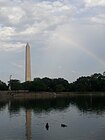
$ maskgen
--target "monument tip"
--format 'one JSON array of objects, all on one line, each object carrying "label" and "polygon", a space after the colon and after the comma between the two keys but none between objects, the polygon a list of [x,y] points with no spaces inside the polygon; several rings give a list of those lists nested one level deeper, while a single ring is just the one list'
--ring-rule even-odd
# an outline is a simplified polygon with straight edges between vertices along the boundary
[{"label": "monument tip", "polygon": [[27,41],[26,47],[30,47],[29,43]]}]

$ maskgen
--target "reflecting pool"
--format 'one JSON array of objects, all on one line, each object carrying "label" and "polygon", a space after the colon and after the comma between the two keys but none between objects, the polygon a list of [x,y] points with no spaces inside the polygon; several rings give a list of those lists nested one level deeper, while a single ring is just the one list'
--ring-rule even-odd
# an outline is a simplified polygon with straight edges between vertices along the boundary
[{"label": "reflecting pool", "polygon": [[33,99],[27,100],[22,100],[17,99],[9,100],[0,100],[0,140],[104,140],[105,138],[105,98],[104,96],[98,97],[88,97],[84,96],[82,97],[56,98],[52,99],[32,100]]}]

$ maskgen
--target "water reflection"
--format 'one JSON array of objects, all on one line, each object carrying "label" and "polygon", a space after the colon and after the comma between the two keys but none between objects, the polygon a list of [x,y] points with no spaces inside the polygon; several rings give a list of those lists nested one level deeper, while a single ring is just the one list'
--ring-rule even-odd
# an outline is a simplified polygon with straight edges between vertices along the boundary
[{"label": "water reflection", "polygon": [[70,103],[76,106],[81,112],[86,113],[90,112],[91,113],[99,114],[99,115],[104,113],[105,111],[105,96],[98,96],[94,97],[92,96],[88,97],[82,96],[84,97],[76,97],[71,99]]},{"label": "water reflection", "polygon": [[49,112],[54,109],[55,110],[60,110],[60,111],[68,108],[70,103],[70,100],[67,98],[63,98],[65,99],[61,98],[57,99],[56,97],[56,99],[52,99],[40,100],[31,100],[33,99],[29,100],[11,100],[11,103],[8,109],[9,109],[9,112],[14,113],[21,111],[19,110],[23,108],[24,109],[32,109],[32,111],[34,111],[36,113]]},{"label": "water reflection", "polygon": [[[9,115],[15,114],[14,116],[15,119],[12,119],[14,126],[14,122],[17,126],[17,118],[21,116],[21,115],[16,118],[16,114],[18,114],[22,112],[25,112],[25,117],[23,114],[24,120],[23,118],[22,123],[25,119],[25,130],[20,127],[20,124],[18,127],[18,131],[24,130],[25,134],[24,135],[26,140],[38,139],[46,139],[47,135],[51,139],[50,135],[52,136],[52,140],[56,140],[56,136],[62,135],[59,139],[64,140],[63,135],[64,133],[65,138],[72,139],[78,138],[78,140],[83,139],[84,136],[86,140],[87,140],[86,136],[92,136],[92,139],[92,140],[96,140],[96,136],[100,136],[98,129],[105,126],[103,126],[104,118],[101,118],[99,121],[97,118],[93,120],[89,119],[79,116],[78,111],[78,110],[83,113],[83,116],[87,116],[85,114],[93,113],[95,116],[99,116],[99,117],[104,114],[105,114],[105,97],[103,96],[94,96],[96,97],[90,96],[86,97],[86,96],[79,97],[75,96],[75,97],[64,98],[60,98],[41,100],[22,100],[18,99],[8,100],[0,100],[0,114],[3,110],[7,109],[9,111]],[[16,133],[11,133],[15,135],[17,134],[17,127],[16,129]],[[34,117],[35,125],[33,123],[33,119]],[[65,126],[65,129],[60,128]],[[12,130],[14,129],[10,128],[12,132]],[[67,110],[66,114],[65,110]],[[67,128],[66,126],[65,124],[67,124]],[[105,130],[103,127],[103,131]],[[23,133],[21,133],[22,135],[23,137]],[[39,118],[37,117],[42,116]],[[22,137],[20,140],[23,139]],[[100,121],[99,122],[99,123],[96,122]],[[34,133],[31,132],[34,131]],[[42,133],[41,134],[41,135],[38,134]],[[100,120],[103,119],[102,121]],[[50,130],[48,131],[45,130]]]},{"label": "water reflection", "polygon": [[44,100],[46,99],[38,100],[32,99],[28,100],[24,99],[26,100],[15,99],[6,101],[8,100],[0,100],[0,110],[1,110],[5,109],[6,105],[8,105],[8,109],[11,115],[12,114],[19,113],[21,109],[28,110],[28,109],[31,110],[36,113],[49,112],[52,110],[56,110],[61,111],[66,109],[71,105],[73,105],[77,107],[80,111],[84,113],[89,112],[97,114],[101,114],[105,112],[105,96],[98,96],[92,97],[94,96],[87,96],[89,97],[85,96],[80,97],[74,96],[76,97],[62,98],[48,99]]},{"label": "water reflection", "polygon": [[32,140],[32,136],[31,127],[31,109],[27,109],[29,110],[26,110],[26,140]]},{"label": "water reflection", "polygon": [[5,108],[8,103],[8,101],[6,100],[0,100],[0,111],[4,109],[5,109]]}]

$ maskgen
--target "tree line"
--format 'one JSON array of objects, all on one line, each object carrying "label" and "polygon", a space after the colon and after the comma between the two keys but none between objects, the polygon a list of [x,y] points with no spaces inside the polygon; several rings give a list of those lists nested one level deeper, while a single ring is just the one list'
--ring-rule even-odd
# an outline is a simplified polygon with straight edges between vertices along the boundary
[{"label": "tree line", "polygon": [[11,89],[12,90],[26,90],[35,92],[39,91],[54,92],[90,92],[101,91],[105,91],[105,76],[104,74],[96,73],[90,76],[83,76],[78,78],[75,82],[71,83],[70,83],[66,80],[63,78],[56,78],[52,79],[47,77],[43,78],[34,78],[33,81],[20,82],[20,80],[14,79],[10,79],[12,80],[8,81],[8,84],[4,83],[5,82],[0,81],[0,90],[9,90],[9,86]]}]

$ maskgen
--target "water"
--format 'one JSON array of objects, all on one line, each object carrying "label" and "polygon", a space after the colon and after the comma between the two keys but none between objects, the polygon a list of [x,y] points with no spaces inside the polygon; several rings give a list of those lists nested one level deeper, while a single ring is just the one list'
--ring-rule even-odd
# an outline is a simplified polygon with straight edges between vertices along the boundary
[{"label": "water", "polygon": [[[0,140],[104,140],[105,138],[105,97],[73,97],[71,98],[47,99],[48,100],[8,100],[10,101],[4,100],[0,100]],[[49,129],[47,130],[45,126],[47,122],[49,125]],[[67,127],[61,127],[62,123],[67,125]]]}]

